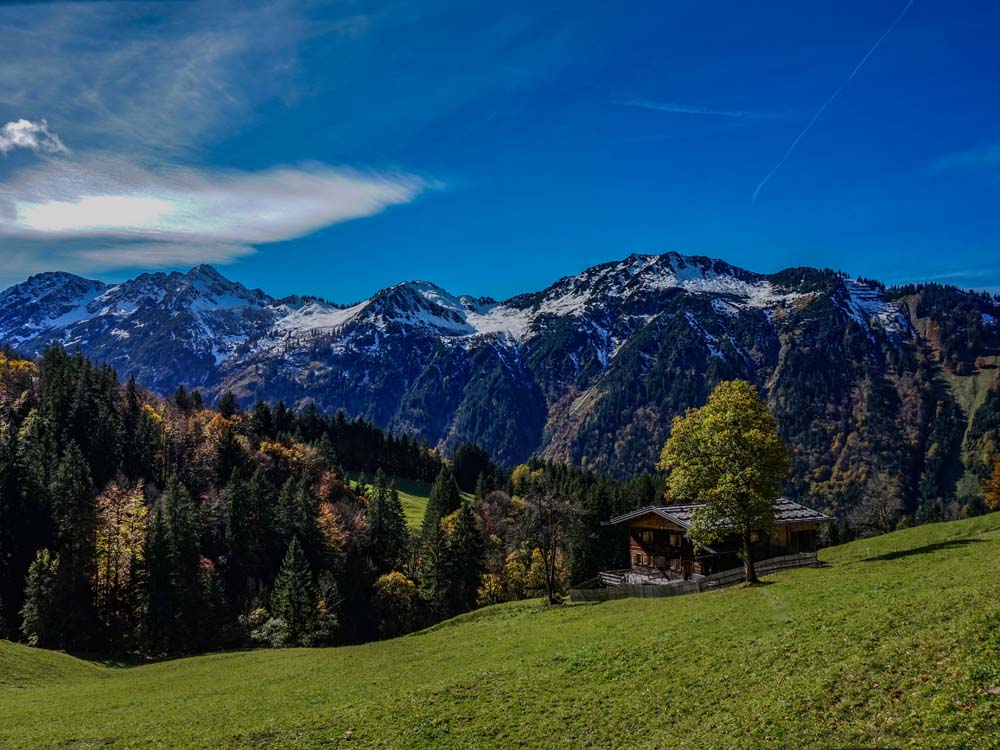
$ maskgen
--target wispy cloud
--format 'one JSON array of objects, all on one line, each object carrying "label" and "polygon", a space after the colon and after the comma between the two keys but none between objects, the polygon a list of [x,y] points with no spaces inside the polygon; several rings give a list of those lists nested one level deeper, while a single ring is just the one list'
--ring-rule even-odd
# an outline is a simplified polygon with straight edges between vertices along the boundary
[{"label": "wispy cloud", "polygon": [[191,154],[251,114],[259,102],[296,96],[300,46],[304,39],[323,33],[356,33],[356,27],[317,22],[307,14],[308,4],[276,0],[264,3],[77,3],[29,4],[0,7],[0,38],[4,38],[4,53],[0,61],[0,112],[22,117],[27,112],[43,113],[63,139],[81,149],[96,148],[174,158]]},{"label": "wispy cloud", "polygon": [[615,103],[625,106],[679,114],[758,120],[768,120],[781,119],[781,116],[771,113],[742,110],[733,110],[719,109],[668,102],[661,102],[638,98],[636,99],[619,100]]},{"label": "wispy cloud", "polygon": [[136,246],[108,248],[98,243],[88,257],[117,265],[150,265],[139,256],[161,263],[183,259],[217,242],[221,257],[238,257],[248,247],[296,238],[334,224],[375,214],[388,207],[409,202],[429,186],[427,181],[409,174],[362,171],[319,165],[274,168],[255,172],[184,167],[165,164],[145,166],[118,156],[89,154],[85,157],[47,160],[0,182],[0,236],[39,240],[84,239],[131,241]]},{"label": "wispy cloud", "polygon": [[5,154],[16,149],[28,149],[33,151],[54,154],[66,154],[68,150],[57,135],[49,131],[46,121],[42,120],[34,122],[22,118],[18,120],[9,122],[0,127],[0,152]]},{"label": "wispy cloud", "polygon": [[[329,6],[313,14],[314,2],[275,0],[251,3],[223,0],[211,3],[88,3],[0,6],[0,38],[4,38],[4,54],[0,58],[0,118],[0,153],[27,148],[45,158],[0,163],[0,226],[6,275],[44,268],[86,271],[232,261],[254,252],[258,246],[297,238],[338,223],[376,214],[389,207],[409,203],[432,184],[406,172],[339,167],[319,163],[240,170],[205,164],[205,155],[232,131],[251,123],[263,102],[291,104],[300,96],[300,51],[304,42],[322,36],[352,38],[367,31],[369,21],[346,6],[340,15]],[[44,114],[47,120],[20,119],[26,111]]]},{"label": "wispy cloud", "polygon": [[962,172],[1000,168],[1000,142],[994,144],[950,154],[939,159],[929,166],[929,171],[933,173]]},{"label": "wispy cloud", "polygon": [[806,125],[794,139],[782,157],[764,177],[757,186],[752,195],[752,202],[756,202],[761,191],[766,184],[783,165],[791,155],[799,143],[823,114],[853,79],[877,49],[885,38],[894,30],[910,9],[913,4],[914,0],[908,0],[901,11],[855,66],[847,77],[822,105]]}]

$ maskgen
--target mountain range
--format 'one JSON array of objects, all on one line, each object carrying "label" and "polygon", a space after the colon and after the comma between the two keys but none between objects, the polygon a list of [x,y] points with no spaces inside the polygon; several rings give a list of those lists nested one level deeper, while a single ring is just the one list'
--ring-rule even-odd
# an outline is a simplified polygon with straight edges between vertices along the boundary
[{"label": "mountain range", "polygon": [[715,382],[742,377],[760,385],[795,455],[794,489],[818,505],[836,510],[856,502],[874,465],[900,476],[912,513],[927,512],[931,504],[974,495],[990,451],[1000,445],[1000,398],[997,394],[1000,300],[989,295],[932,284],[895,288],[828,270],[797,268],[761,275],[715,259],[669,254],[633,255],[559,280],[545,289],[503,300],[452,294],[424,280],[400,283],[347,307],[314,297],[275,298],[232,281],[205,264],[184,273],[146,273],[123,283],[108,284],[65,273],[41,273],[0,293],[0,342],[31,355],[54,343],[80,351],[164,394],[183,384],[213,398],[230,389],[246,405],[259,398],[360,416],[391,430],[410,433],[448,452],[467,440],[484,446],[500,464],[512,465],[534,454],[618,475],[653,469],[673,416],[703,402]]}]

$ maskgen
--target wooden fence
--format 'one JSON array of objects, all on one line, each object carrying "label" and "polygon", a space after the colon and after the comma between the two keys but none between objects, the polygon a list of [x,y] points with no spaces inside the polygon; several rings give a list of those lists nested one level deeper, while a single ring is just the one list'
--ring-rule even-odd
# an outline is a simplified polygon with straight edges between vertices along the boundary
[{"label": "wooden fence", "polygon": [[[612,571],[600,574],[600,581],[604,584],[604,588],[588,588],[570,589],[571,601],[578,602],[615,600],[625,598],[648,598],[667,597],[697,593],[733,585],[742,582],[745,577],[743,568],[736,568],[685,581],[677,581],[667,584],[658,583],[636,584],[625,583],[625,575],[630,571]],[[819,565],[816,552],[795,554],[772,558],[755,563],[755,568],[758,576],[782,570],[800,567],[815,567]]]}]

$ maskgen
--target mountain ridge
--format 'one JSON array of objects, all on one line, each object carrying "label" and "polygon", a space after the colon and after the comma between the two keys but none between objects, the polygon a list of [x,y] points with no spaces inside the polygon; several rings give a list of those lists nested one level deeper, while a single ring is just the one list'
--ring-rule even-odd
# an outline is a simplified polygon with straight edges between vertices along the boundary
[{"label": "mountain ridge", "polygon": [[[797,453],[796,489],[824,508],[855,502],[866,474],[861,456],[874,452],[897,472],[923,476],[931,415],[955,398],[937,370],[983,369],[998,349],[1000,306],[991,296],[934,286],[893,289],[832,271],[798,267],[762,275],[716,259],[672,253],[636,254],[560,278],[545,288],[500,300],[452,293],[428,281],[400,282],[346,307],[315,296],[275,297],[232,281],[207,264],[183,272],[147,273],[114,285],[62,273],[39,274],[0,293],[0,341],[33,355],[55,342],[79,350],[163,393],[182,383],[214,397],[231,389],[244,404],[260,398],[362,416],[393,431],[411,433],[449,452],[466,439],[484,445],[499,462],[512,465],[534,454],[618,474],[651,469],[674,415],[703,402],[714,382],[739,376],[759,384]],[[975,415],[962,413],[963,428]],[[919,332],[934,330],[934,342]]]}]

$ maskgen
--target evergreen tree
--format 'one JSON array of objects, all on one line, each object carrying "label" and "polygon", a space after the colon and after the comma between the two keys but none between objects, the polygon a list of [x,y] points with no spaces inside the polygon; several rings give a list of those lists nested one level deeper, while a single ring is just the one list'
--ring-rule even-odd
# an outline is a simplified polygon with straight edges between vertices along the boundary
[{"label": "evergreen tree", "polygon": [[96,616],[92,586],[96,560],[96,503],[89,469],[75,441],[69,443],[53,474],[50,491],[59,560],[57,590],[58,605],[62,613],[63,648],[86,646],[96,628]]},{"label": "evergreen tree", "polygon": [[21,628],[22,635],[30,645],[45,647],[57,647],[63,640],[62,620],[64,613],[57,600],[59,569],[59,559],[46,549],[38,550],[36,558],[29,568],[26,584],[24,603],[21,610],[22,623]]},{"label": "evergreen tree", "polygon": [[154,509],[147,536],[146,547],[147,562],[146,566],[147,574],[144,611],[143,639],[146,652],[155,655],[159,655],[169,652],[174,624],[176,605],[176,598],[173,584],[172,565],[165,514],[162,501]]},{"label": "evergreen tree", "polygon": [[453,615],[471,610],[476,605],[476,596],[482,573],[482,561],[484,550],[484,544],[476,523],[475,517],[469,504],[465,503],[449,518],[451,527],[447,542],[447,557],[446,566],[448,581],[448,614]]},{"label": "evergreen tree", "polygon": [[251,419],[251,429],[254,434],[261,438],[272,438],[274,429],[274,422],[270,408],[264,401],[258,400],[255,404]]},{"label": "evergreen tree", "polygon": [[424,532],[437,525],[440,519],[452,513],[460,507],[462,501],[458,485],[450,468],[444,465],[437,476],[432,487],[425,510],[423,525]]},{"label": "evergreen tree", "polygon": [[436,618],[445,617],[448,610],[449,573],[448,539],[440,521],[425,515],[422,531],[421,547],[418,556],[418,586],[420,594],[429,612]]},{"label": "evergreen tree", "polygon": [[192,401],[184,385],[180,384],[175,391],[173,397],[174,404],[182,412],[186,413],[192,410]]},{"label": "evergreen tree", "polygon": [[454,474],[457,484],[462,491],[473,492],[477,481],[480,477],[493,476],[499,473],[497,468],[486,451],[479,446],[467,442],[460,445],[456,450],[452,458],[452,464],[454,468]]},{"label": "evergreen tree", "polygon": [[221,396],[218,403],[217,408],[220,415],[227,419],[232,417],[240,410],[236,399],[232,391],[226,390]]},{"label": "evergreen tree", "polygon": [[395,484],[389,485],[386,476],[380,469],[376,475],[367,510],[367,516],[369,539],[373,568],[380,574],[394,569],[404,561],[408,535],[404,513]]},{"label": "evergreen tree", "polygon": [[152,641],[168,652],[185,652],[196,649],[203,634],[200,629],[200,609],[203,602],[200,577],[199,527],[196,510],[187,489],[175,478],[171,478],[157,504],[148,544],[149,566],[147,620]]},{"label": "evergreen tree", "polygon": [[317,594],[309,564],[298,538],[293,536],[280,568],[271,597],[272,614],[283,621],[285,626],[289,645],[310,645],[317,616]]},{"label": "evergreen tree", "polygon": [[270,568],[270,549],[273,542],[273,527],[271,501],[272,494],[271,487],[262,469],[258,468],[249,481],[243,481],[235,471],[225,490],[226,508],[226,540],[229,550],[229,571],[230,591],[235,592],[241,589],[249,579],[263,581],[268,575]]},{"label": "evergreen tree", "polygon": [[293,537],[297,537],[309,556],[314,559],[319,547],[319,536],[316,522],[317,506],[308,475],[303,474],[289,478],[282,488],[277,504],[275,515],[275,531],[276,541],[281,549],[289,545]]}]

